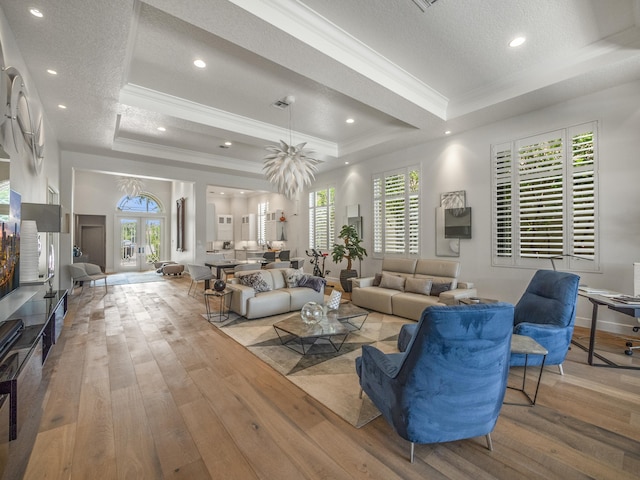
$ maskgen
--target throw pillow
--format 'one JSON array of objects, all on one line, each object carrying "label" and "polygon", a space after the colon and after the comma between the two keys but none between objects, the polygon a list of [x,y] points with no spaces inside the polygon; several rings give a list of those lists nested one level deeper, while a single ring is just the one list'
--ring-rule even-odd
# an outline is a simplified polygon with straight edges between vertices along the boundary
[{"label": "throw pillow", "polygon": [[301,278],[298,283],[298,287],[305,287],[312,288],[318,292],[323,291],[326,283],[326,281],[324,278],[311,275],[305,273]]},{"label": "throw pillow", "polygon": [[450,282],[448,283],[433,283],[431,289],[431,295],[434,296],[438,296],[443,292],[451,290],[451,284]]},{"label": "throw pillow", "polygon": [[405,283],[405,277],[388,274],[383,272],[382,277],[380,284],[380,288],[387,288],[402,291],[404,291]]},{"label": "throw pillow", "polygon": [[284,271],[285,281],[288,288],[293,288],[297,287],[300,280],[304,274],[302,268],[298,269],[289,268]]},{"label": "throw pillow", "polygon": [[257,272],[244,275],[239,278],[241,284],[247,286],[252,287],[256,293],[270,291],[271,289],[270,285],[266,282],[262,276],[261,272]]},{"label": "throw pillow", "polygon": [[432,290],[432,282],[430,279],[412,278],[407,278],[405,284],[405,291],[426,295],[430,295]]},{"label": "throw pillow", "polygon": [[379,286],[382,278],[382,274],[378,273],[376,273],[373,281],[372,286]]}]

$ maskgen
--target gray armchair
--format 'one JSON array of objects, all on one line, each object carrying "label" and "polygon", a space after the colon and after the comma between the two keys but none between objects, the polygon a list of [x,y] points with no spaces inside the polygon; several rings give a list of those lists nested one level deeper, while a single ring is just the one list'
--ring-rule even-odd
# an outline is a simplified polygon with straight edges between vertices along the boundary
[{"label": "gray armchair", "polygon": [[85,282],[89,282],[89,284],[95,287],[95,282],[98,280],[104,280],[105,292],[107,292],[107,275],[102,272],[101,268],[97,265],[89,263],[75,263],[67,266],[72,279],[72,284],[74,287],[76,283],[81,283],[82,286],[81,291],[82,294]]}]

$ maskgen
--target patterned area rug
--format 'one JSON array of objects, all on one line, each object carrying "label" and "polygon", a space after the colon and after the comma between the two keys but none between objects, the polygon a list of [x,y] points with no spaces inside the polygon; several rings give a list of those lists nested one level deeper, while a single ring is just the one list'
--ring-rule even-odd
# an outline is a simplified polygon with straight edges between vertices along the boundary
[{"label": "patterned area rug", "polygon": [[[283,345],[272,325],[296,313],[285,314],[253,320],[248,320],[233,313],[228,320],[217,322],[217,315],[211,323],[242,345],[297,386],[358,429],[381,414],[365,394],[361,400],[359,394],[360,389],[355,367],[355,358],[361,355],[361,345],[373,345],[385,352],[397,352],[396,343],[399,330],[407,320],[375,312],[370,312],[360,331],[350,326],[351,331],[338,353],[325,341],[319,341],[309,347],[305,356]],[[360,319],[355,318],[353,323],[358,324]]]}]

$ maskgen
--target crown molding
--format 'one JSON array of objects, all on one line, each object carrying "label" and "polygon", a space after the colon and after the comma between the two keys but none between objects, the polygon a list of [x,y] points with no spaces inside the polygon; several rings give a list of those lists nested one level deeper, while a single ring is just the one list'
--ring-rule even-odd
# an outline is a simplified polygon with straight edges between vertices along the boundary
[{"label": "crown molding", "polygon": [[362,42],[305,5],[295,0],[272,0],[268,2],[257,2],[253,0],[228,0],[232,3],[326,55],[434,115],[446,121],[448,98],[375,51]]},{"label": "crown molding", "polygon": [[241,171],[249,174],[264,175],[262,168],[262,162],[258,163],[234,158],[217,155],[209,155],[199,152],[171,147],[120,137],[113,140],[113,150],[133,154],[189,163],[235,171]]},{"label": "crown molding", "polygon": [[235,132],[272,143],[276,142],[281,138],[288,139],[292,133],[297,143],[306,142],[309,149],[329,157],[338,157],[339,151],[338,144],[315,137],[270,124],[190,101],[133,84],[128,84],[122,87],[119,100],[121,104],[127,105],[161,113],[166,115],[228,131]]}]

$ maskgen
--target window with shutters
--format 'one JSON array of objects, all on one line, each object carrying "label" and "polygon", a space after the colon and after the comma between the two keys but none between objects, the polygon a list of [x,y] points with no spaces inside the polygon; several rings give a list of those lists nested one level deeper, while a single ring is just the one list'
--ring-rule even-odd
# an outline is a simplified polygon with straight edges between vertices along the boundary
[{"label": "window with shutters", "polygon": [[493,265],[501,266],[526,266],[536,268],[561,268],[585,271],[599,271],[599,259],[597,239],[597,122],[585,124],[492,146],[492,191],[493,197],[492,234]]},{"label": "window with shutters", "polygon": [[320,250],[329,250],[333,245],[335,237],[335,187],[329,187],[309,193],[309,247]]},{"label": "window with shutters", "polygon": [[269,209],[269,202],[263,202],[258,204],[257,223],[258,234],[257,236],[259,245],[266,245],[266,215]]},{"label": "window with shutters", "polygon": [[419,167],[411,167],[401,170],[375,175],[372,180],[373,184],[373,249],[374,255],[386,255],[415,256],[419,255],[419,217],[420,209],[419,186]]}]

